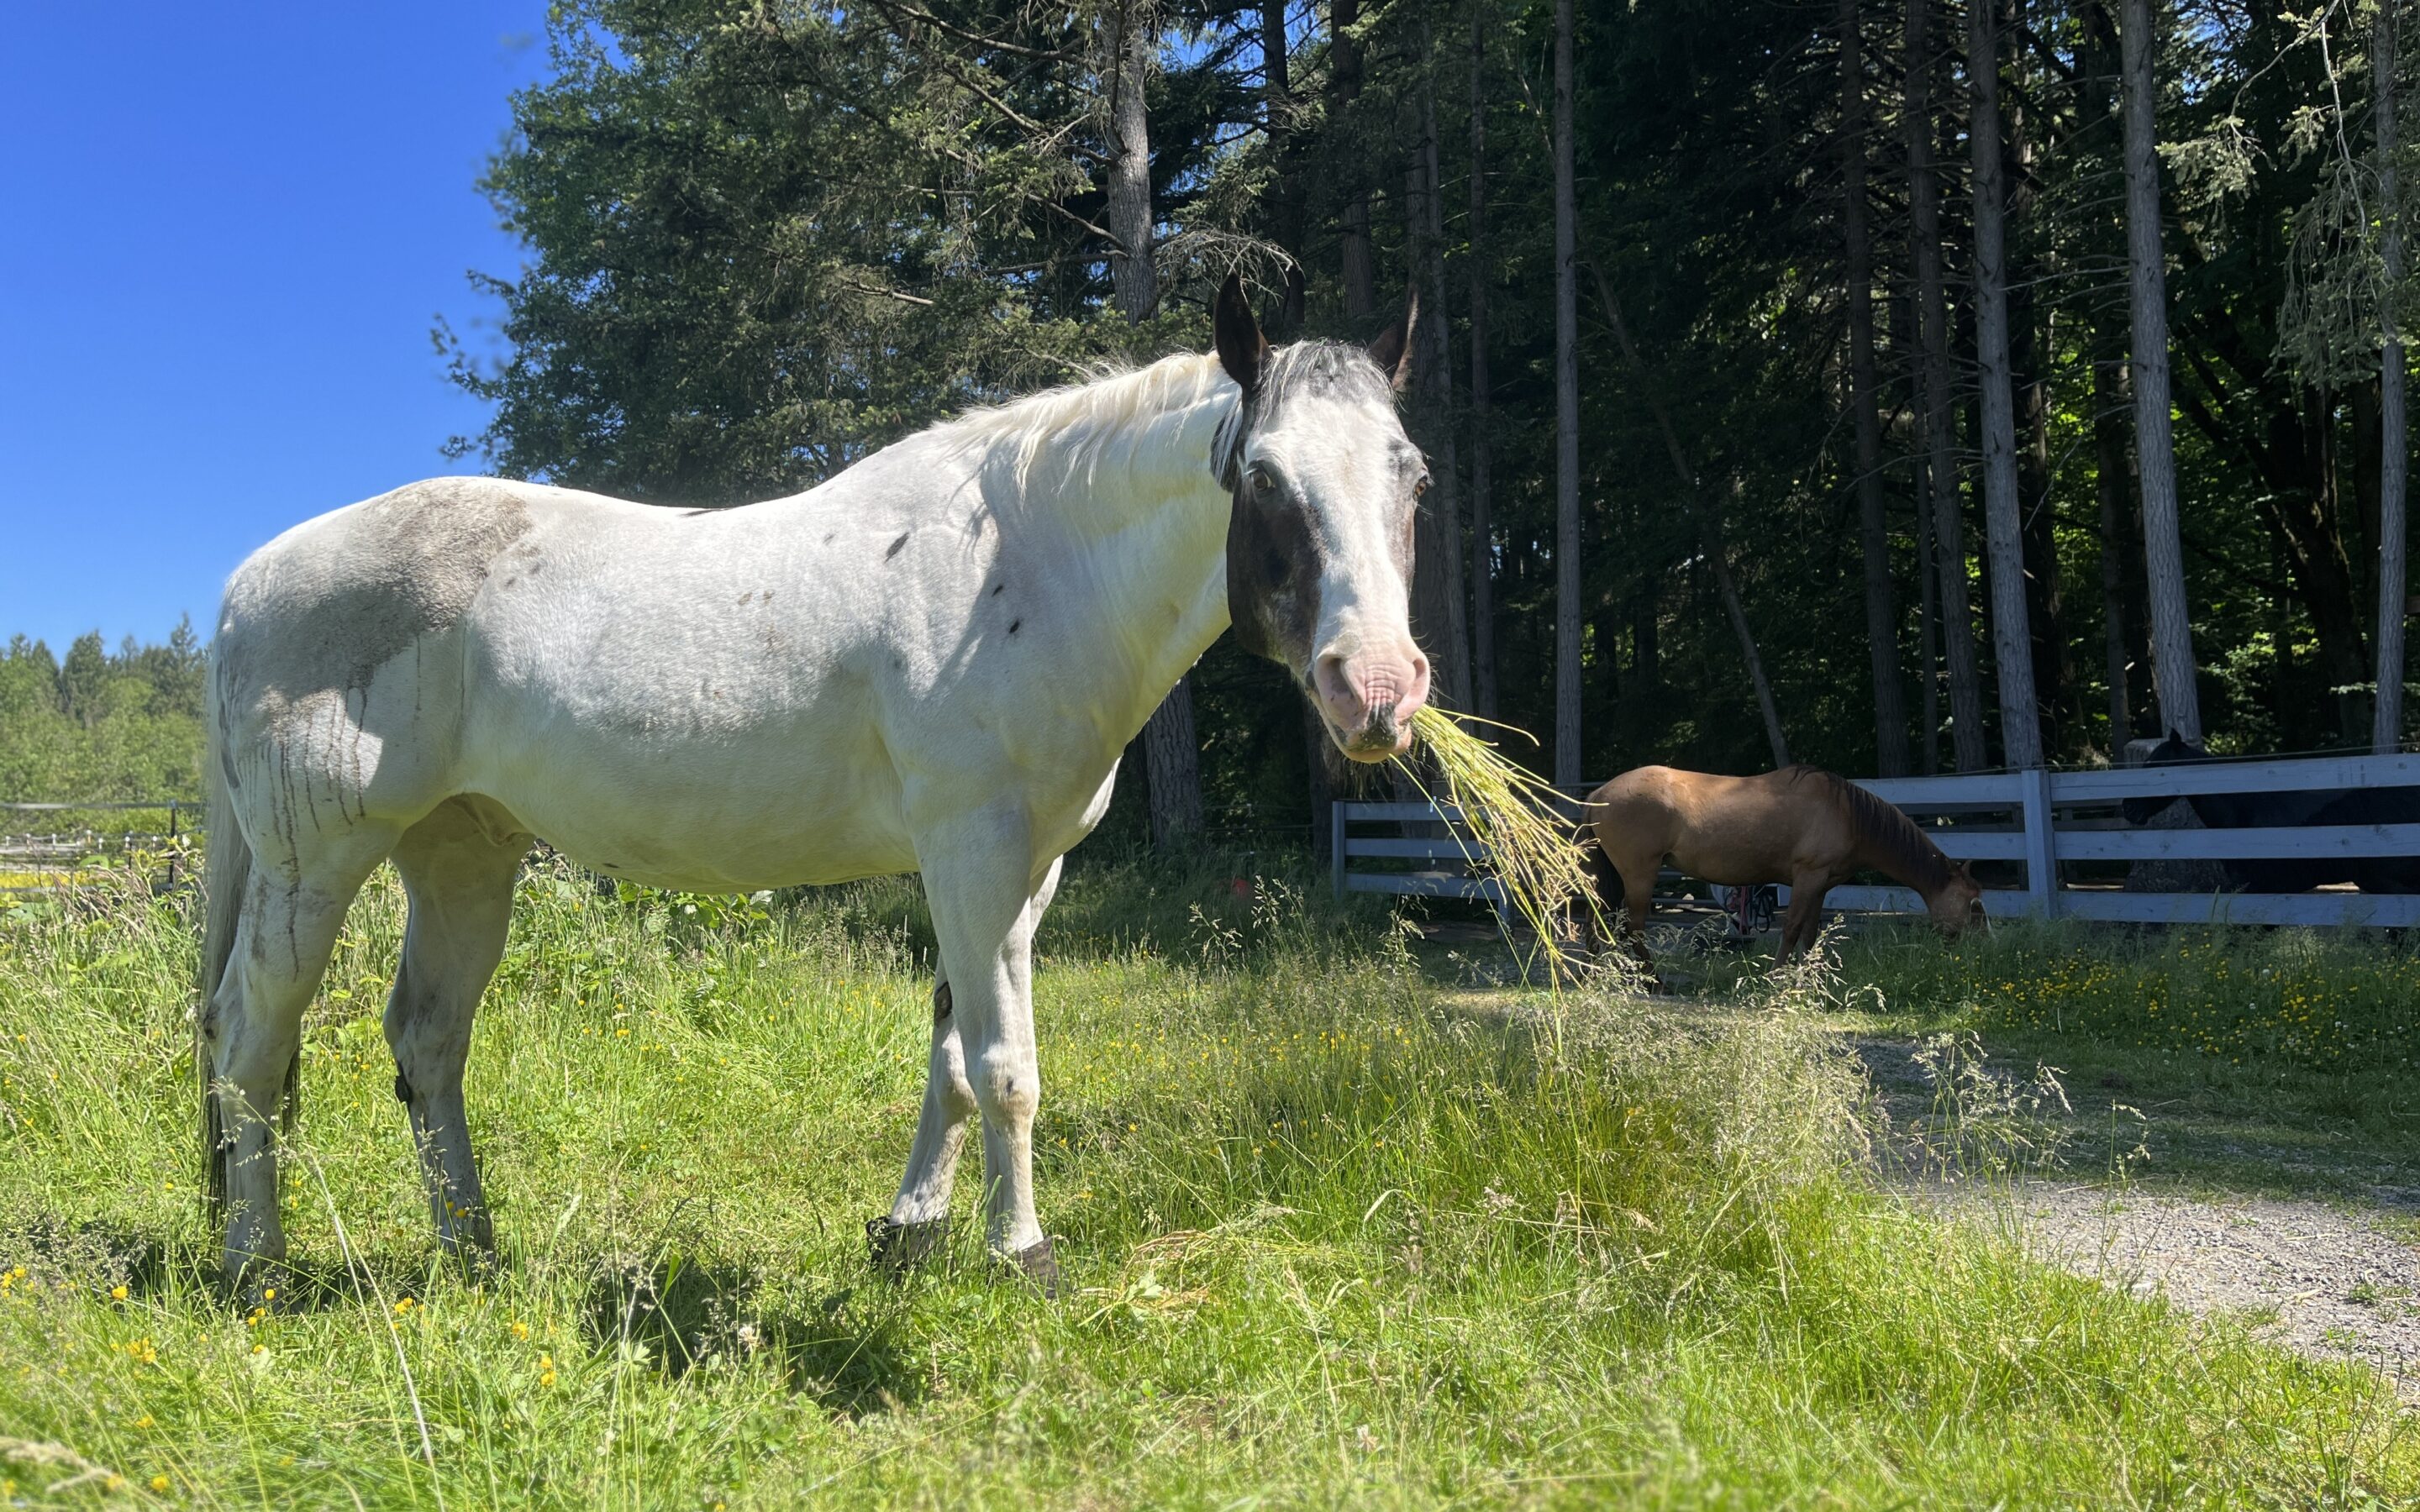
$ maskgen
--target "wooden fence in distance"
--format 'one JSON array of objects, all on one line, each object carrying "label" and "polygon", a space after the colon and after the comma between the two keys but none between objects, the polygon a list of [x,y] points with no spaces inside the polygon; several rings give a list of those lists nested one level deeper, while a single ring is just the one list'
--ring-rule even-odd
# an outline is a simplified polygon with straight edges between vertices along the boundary
[{"label": "wooden fence in distance", "polygon": [[[2062,878],[2087,863],[2420,856],[2420,824],[2211,829],[2126,826],[2114,810],[2128,798],[2170,799],[2203,794],[2336,792],[2366,788],[2420,786],[2420,755],[2320,757],[2071,771],[2045,770],[1865,780],[1859,784],[1911,814],[1952,858],[2016,863],[2024,885],[1986,889],[1985,907],[1991,916],[2180,924],[2223,923],[2372,927],[2420,926],[2420,895],[2370,894],[2332,889],[2294,894],[2127,891]],[[1449,825],[1457,816],[1425,803],[1336,803],[1333,813],[1333,886],[1336,890],[1500,900],[1494,882],[1471,870],[1465,842],[1445,834],[1434,839],[1355,835],[1354,829],[1379,823]],[[1829,910],[1889,913],[1922,912],[1917,895],[1902,887],[1842,887],[1828,894]],[[1428,863],[1413,871],[1374,871],[1353,863],[1384,858]]]}]

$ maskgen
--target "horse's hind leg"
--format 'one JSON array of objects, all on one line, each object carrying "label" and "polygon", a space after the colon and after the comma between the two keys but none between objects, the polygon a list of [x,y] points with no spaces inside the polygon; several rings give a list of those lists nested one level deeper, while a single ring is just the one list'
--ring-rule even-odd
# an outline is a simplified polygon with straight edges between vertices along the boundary
[{"label": "horse's hind leg", "polygon": [[229,1287],[271,1285],[287,1251],[279,1208],[278,1157],[272,1123],[295,1089],[302,1016],[318,988],[345,915],[363,881],[396,840],[392,828],[366,825],[337,836],[312,834],[307,856],[256,856],[245,880],[232,951],[205,1012],[200,1040],[210,1075],[205,1101],[210,1126],[208,1154],[210,1186],[227,1214],[222,1273]]},{"label": "horse's hind leg", "polygon": [[492,1228],[474,1159],[461,1087],[474,1011],[504,950],[510,920],[514,884],[529,837],[489,823],[463,799],[443,804],[405,834],[393,856],[409,899],[409,916],[398,971],[384,1014],[384,1032],[396,1065],[396,1095],[405,1103],[438,1235],[449,1252],[488,1252],[493,1245]]},{"label": "horse's hind leg", "polygon": [[944,970],[935,983],[927,1085],[907,1170],[891,1213],[869,1224],[869,1236],[876,1263],[895,1268],[916,1264],[944,1245],[947,1238],[951,1196],[969,1122],[979,1107],[969,1078],[951,991]]},{"label": "horse's hind leg", "polygon": [[1623,945],[1640,966],[1652,968],[1652,962],[1648,941],[1647,923],[1652,904],[1654,885],[1661,868],[1661,856],[1656,856],[1642,866],[1635,864],[1621,868],[1620,872],[1623,890]]}]

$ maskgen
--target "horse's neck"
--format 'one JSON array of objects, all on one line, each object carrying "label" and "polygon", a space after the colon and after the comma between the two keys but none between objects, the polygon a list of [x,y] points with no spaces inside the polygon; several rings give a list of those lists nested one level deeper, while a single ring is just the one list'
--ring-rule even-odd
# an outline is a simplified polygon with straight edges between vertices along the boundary
[{"label": "horse's neck", "polygon": [[998,499],[1003,515],[1028,522],[1020,534],[1048,554],[1050,569],[1062,585],[1061,611],[1077,618],[1102,723],[1131,736],[1229,623],[1224,554],[1232,501],[1211,471],[1210,454],[1219,424],[1234,407],[1231,392],[1134,416],[1118,436],[1084,446],[1046,443],[1010,468],[996,462],[985,469],[985,493]]},{"label": "horse's neck", "polygon": [[1917,892],[1929,907],[1947,883],[1947,866],[1943,862],[1940,875],[1930,883],[1912,872],[1902,856],[1881,840],[1852,821],[1856,838],[1851,859],[1853,870],[1877,872]]}]

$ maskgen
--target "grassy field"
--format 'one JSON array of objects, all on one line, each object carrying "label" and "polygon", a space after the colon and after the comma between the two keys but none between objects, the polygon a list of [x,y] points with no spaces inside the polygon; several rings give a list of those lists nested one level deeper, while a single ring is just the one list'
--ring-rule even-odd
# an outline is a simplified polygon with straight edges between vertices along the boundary
[{"label": "grassy field", "polygon": [[1956,952],[1898,936],[1853,944],[1842,976],[1748,981],[1696,999],[1570,998],[1471,987],[1376,914],[1305,907],[1292,892],[1097,863],[1074,874],[1045,933],[1036,991],[1046,1078],[1038,1180],[1072,1290],[1054,1304],[991,1272],[973,1246],[902,1283],[870,1271],[861,1226],[889,1205],[922,1088],[930,939],[911,884],[878,884],[772,905],[597,894],[569,873],[534,870],[473,1058],[471,1095],[506,1256],[478,1285],[436,1261],[377,1020],[402,919],[392,878],[372,883],[310,1021],[289,1212],[298,1273],[292,1311],[245,1318],[212,1294],[199,1219],[186,1017],[193,933],[178,906],[132,895],[0,912],[0,1432],[6,1498],[216,1506],[1352,1505],[2347,1505],[2420,1496],[2420,1445],[2385,1386],[2352,1368],[2307,1361],[2025,1261],[1989,1235],[1926,1218],[1871,1174],[1881,1121],[1841,1026],[1963,1026],[2020,1007],[2015,981],[2038,964],[2011,933]]},{"label": "grassy field", "polygon": [[2241,1191],[2420,1198],[2420,949],[2386,934],[2306,930],[2132,931],[2110,927],[2005,925],[1951,950],[1917,931],[1878,930],[1843,942],[1840,962],[1854,1023],[1880,1034],[1971,1033],[2004,1065],[2058,1067],[2074,1106],[2076,1138],[2090,1143],[2113,1123],[2139,1130],[2150,1156],[2135,1176]]}]

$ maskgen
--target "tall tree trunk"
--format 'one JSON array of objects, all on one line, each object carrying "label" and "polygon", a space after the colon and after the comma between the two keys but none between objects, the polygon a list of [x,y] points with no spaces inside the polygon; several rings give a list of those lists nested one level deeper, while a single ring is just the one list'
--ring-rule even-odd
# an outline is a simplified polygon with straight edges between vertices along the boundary
[{"label": "tall tree trunk", "polygon": [[[1157,30],[1143,0],[1127,0],[1114,15],[1109,54],[1112,79],[1109,106],[1111,146],[1106,226],[1120,245],[1110,255],[1113,299],[1119,310],[1135,322],[1148,317],[1156,303],[1146,86],[1157,52]],[[1184,842],[1204,826],[1198,745],[1189,672],[1176,684],[1145,725],[1144,738],[1152,838],[1155,846],[1165,849]]]},{"label": "tall tree trunk", "polygon": [[[1738,640],[1776,770],[1791,764],[1777,705],[1737,584],[1729,563],[1719,516],[1705,501],[1695,471],[1681,442],[1655,381],[1634,343],[1617,298],[1601,266],[1590,268],[1602,303],[1626,362],[1639,378],[1642,394],[1659,430],[1683,501],[1695,516],[1706,557],[1715,576],[1719,596]],[[1742,486],[1735,473],[1730,486],[1734,503]]]},{"label": "tall tree trunk", "polygon": [[1954,421],[1949,355],[1949,319],[1941,259],[1939,189],[1931,86],[1936,58],[1929,25],[1935,0],[1909,0],[1905,39],[1906,107],[1911,208],[1911,248],[1916,281],[1921,416],[1943,643],[1949,679],[1952,751],[1960,771],[1978,770],[1988,764],[1976,635],[1968,594],[1961,507],[1953,456]]},{"label": "tall tree trunk", "polygon": [[[2062,733],[2075,723],[2075,679],[2065,619],[2065,581],[2058,550],[2059,499],[2053,487],[2049,379],[2063,314],[2056,301],[2038,299],[2037,289],[2062,266],[2056,250],[2046,250],[2039,267],[2011,261],[2008,278],[2011,373],[2015,393],[2018,500],[2023,519],[2032,661],[2044,747],[2052,761],[2070,744]],[[2025,49],[2018,48],[2010,61],[2012,85],[2003,101],[2007,140],[2006,218],[2020,223],[2032,214],[2036,199],[2034,130],[2026,112],[2026,82],[2040,75],[2027,68]],[[1997,0],[2004,33],[2023,20],[2025,0]]]},{"label": "tall tree trunk", "polygon": [[2130,670],[2142,626],[2130,610],[2129,585],[2136,579],[2124,544],[2138,537],[2133,521],[2135,486],[2119,408],[2127,404],[2122,359],[2099,355],[2093,363],[2093,432],[2100,525],[2100,548],[2109,729],[2109,755],[2116,760],[2134,733]]},{"label": "tall tree trunk", "polygon": [[1298,334],[1304,318],[1307,284],[1304,263],[1303,203],[1298,182],[1295,108],[1291,84],[1286,0],[1264,0],[1261,8],[1264,122],[1270,158],[1277,169],[1276,181],[1266,194],[1274,238],[1290,260],[1283,275],[1282,296],[1271,333],[1281,342]]},{"label": "tall tree trunk", "polygon": [[1913,380],[1920,399],[1914,502],[1917,525],[1917,555],[1919,585],[1919,655],[1921,669],[1918,758],[1920,774],[1929,776],[1938,773],[1941,721],[1938,578],[1931,566],[1934,555],[1933,517],[1930,503],[1928,443],[1920,411],[1921,378]]},{"label": "tall tree trunk", "polygon": [[1999,40],[1993,0],[1968,0],[1969,127],[1976,249],[1975,284],[1978,365],[1980,389],[1982,471],[1993,636],[1998,672],[2005,765],[2021,769],[2042,765],[2040,715],[2036,695],[2017,474],[2007,289],[2004,213],[2006,191],[1998,91]]},{"label": "tall tree trunk", "polygon": [[1575,163],[1573,92],[1574,0],[1555,0],[1553,134],[1555,374],[1557,403],[1557,589],[1554,774],[1557,784],[1574,790],[1583,781],[1581,717],[1582,713],[1580,529],[1579,501]]},{"label": "tall tree trunk", "polygon": [[1492,0],[1471,0],[1468,246],[1469,279],[1471,494],[1469,543],[1472,560],[1469,577],[1473,707],[1480,716],[1493,719],[1498,713],[1493,596],[1493,549],[1488,308],[1490,269],[1485,238],[1486,17]]},{"label": "tall tree trunk", "polygon": [[1417,114],[1416,147],[1405,168],[1407,242],[1416,273],[1422,285],[1421,314],[1412,336],[1416,344],[1414,413],[1419,437],[1432,460],[1430,486],[1415,504],[1414,629],[1431,657],[1434,688],[1444,706],[1462,711],[1472,707],[1450,341],[1450,306],[1446,297],[1443,223],[1433,74],[1434,52],[1426,25],[1422,27],[1423,73],[1414,104]]},{"label": "tall tree trunk", "polygon": [[[1342,297],[1347,318],[1357,326],[1370,319],[1375,308],[1375,274],[1367,189],[1359,180],[1359,169],[1349,162],[1344,170],[1354,179],[1344,196],[1341,244]],[[1362,87],[1362,43],[1351,34],[1358,20],[1359,0],[1330,0],[1330,122],[1345,122]]]},{"label": "tall tree trunk", "polygon": [[1911,500],[1914,523],[1917,588],[1917,658],[1920,671],[1916,756],[1919,774],[1933,775],[1939,770],[1940,699],[1940,659],[1937,639],[1937,575],[1931,570],[1934,553],[1928,478],[1929,443],[1927,440],[1916,301],[1912,289],[1903,297],[1891,300],[1892,348],[1904,362],[1911,419]]},{"label": "tall tree trunk", "polygon": [[2374,116],[2379,167],[2381,249],[2389,296],[2384,304],[2379,409],[2380,420],[2378,604],[2372,741],[2374,751],[2388,755],[2400,748],[2404,648],[2408,454],[2405,357],[2392,299],[2400,291],[2404,269],[2397,162],[2396,36],[2393,0],[2380,0],[2373,22]]},{"label": "tall tree trunk", "polygon": [[1110,155],[1105,225],[1116,242],[1109,254],[1114,303],[1130,321],[1148,318],[1156,303],[1150,151],[1146,102],[1147,82],[1157,54],[1157,30],[1145,0],[1125,0],[1109,20]]},{"label": "tall tree trunk", "polygon": [[1881,436],[1872,305],[1872,280],[1867,197],[1867,115],[1858,0],[1839,0],[1845,255],[1856,476],[1866,613],[1876,734],[1876,771],[1883,777],[1905,776],[1909,770],[1906,720],[1881,470]]},{"label": "tall tree trunk", "polygon": [[2157,41],[2151,0],[2122,0],[2120,33],[2123,84],[2124,169],[2127,213],[2132,324],[2131,377],[2136,410],[2136,448],[2153,651],[2153,677],[2163,725],[2197,743],[2202,736],[2180,541],[2171,421],[2171,395],[2155,117]]}]

